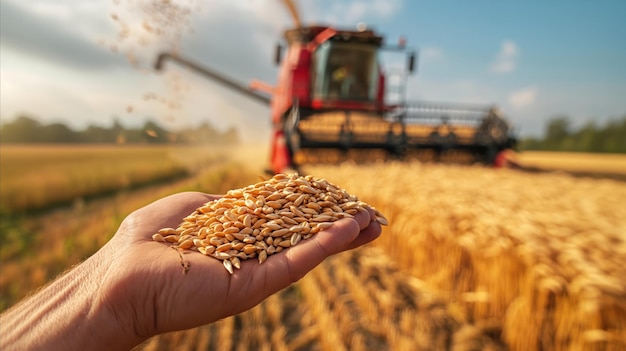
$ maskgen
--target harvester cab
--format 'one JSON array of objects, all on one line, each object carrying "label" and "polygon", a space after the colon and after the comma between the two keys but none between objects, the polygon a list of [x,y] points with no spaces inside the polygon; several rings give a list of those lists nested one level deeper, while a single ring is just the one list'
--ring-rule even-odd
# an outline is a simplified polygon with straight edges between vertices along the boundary
[{"label": "harvester cab", "polygon": [[286,31],[285,36],[289,49],[301,51],[305,49],[306,54],[304,70],[309,70],[309,76],[310,82],[304,103],[310,107],[325,107],[342,106],[341,102],[354,101],[370,106],[377,104],[382,107],[381,97],[378,93],[380,75],[378,61],[378,50],[382,41],[382,37],[376,36],[372,31],[362,30],[357,32],[347,31],[340,31],[327,27],[305,27]]},{"label": "harvester cab", "polygon": [[283,56],[281,45],[276,50],[276,60],[280,65],[278,79],[275,86],[253,80],[248,87],[181,57],[166,53],[159,56],[156,69],[161,69],[165,59],[174,60],[227,86],[256,99],[271,104],[272,124],[271,167],[273,172],[282,172],[286,169],[297,169],[307,164],[336,163],[346,160],[361,162],[377,160],[414,158],[437,161],[448,160],[493,163],[498,152],[512,146],[515,140],[508,124],[495,107],[470,105],[417,102],[409,103],[404,100],[404,94],[396,94],[396,99],[391,103],[390,84],[380,61],[381,50],[390,49],[406,53],[408,62],[394,88],[404,93],[406,78],[415,68],[415,53],[407,52],[404,43],[391,47],[383,45],[383,37],[363,27],[356,30],[340,30],[326,26],[307,26],[285,31],[286,51]]}]

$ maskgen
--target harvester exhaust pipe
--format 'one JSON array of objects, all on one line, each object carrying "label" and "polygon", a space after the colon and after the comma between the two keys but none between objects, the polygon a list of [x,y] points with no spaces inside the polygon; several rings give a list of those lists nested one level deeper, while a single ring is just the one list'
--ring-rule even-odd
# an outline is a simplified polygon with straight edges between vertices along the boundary
[{"label": "harvester exhaust pipe", "polygon": [[164,66],[166,60],[172,60],[177,62],[183,66],[214,80],[226,86],[235,91],[243,94],[261,103],[269,105],[271,100],[271,98],[253,91],[248,87],[235,81],[235,80],[210,70],[194,62],[171,53],[162,53],[158,56],[154,66],[155,70],[159,71],[163,70]]}]

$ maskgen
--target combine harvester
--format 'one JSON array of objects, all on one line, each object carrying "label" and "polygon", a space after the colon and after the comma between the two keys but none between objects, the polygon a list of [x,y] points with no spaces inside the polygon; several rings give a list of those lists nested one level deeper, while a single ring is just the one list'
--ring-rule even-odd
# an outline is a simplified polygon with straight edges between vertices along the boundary
[{"label": "combine harvester", "polygon": [[[165,60],[172,60],[261,102],[270,104],[272,125],[271,171],[277,173],[290,169],[298,170],[303,164],[336,163],[348,160],[362,162],[379,160],[417,158],[422,160],[464,162],[493,164],[498,153],[513,146],[515,141],[511,128],[495,107],[470,105],[404,101],[407,78],[415,70],[416,54],[407,50],[403,42],[395,46],[384,45],[382,36],[361,26],[356,30],[341,30],[326,26],[298,27],[285,32],[287,51],[283,60],[281,44],[276,47],[276,63],[281,65],[276,87],[254,80],[247,86],[177,55],[162,52],[156,63],[156,70],[162,70]],[[381,64],[380,57],[385,50],[406,54],[407,64],[393,83]],[[397,101],[390,101],[394,93]]]}]

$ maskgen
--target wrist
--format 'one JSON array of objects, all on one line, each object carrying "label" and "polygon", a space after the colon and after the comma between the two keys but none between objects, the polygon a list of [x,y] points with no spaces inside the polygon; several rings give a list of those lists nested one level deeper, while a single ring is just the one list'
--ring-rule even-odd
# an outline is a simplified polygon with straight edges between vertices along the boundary
[{"label": "wrist", "polygon": [[136,308],[129,300],[130,291],[124,294],[119,299],[119,287],[124,285],[124,275],[115,264],[119,262],[115,257],[115,251],[110,245],[106,245],[92,257],[93,261],[94,280],[98,282],[96,290],[91,302],[90,315],[90,323],[95,327],[91,331],[94,340],[98,340],[100,344],[99,349],[106,350],[127,350],[147,339],[150,335],[139,335],[137,324],[140,317]]},{"label": "wrist", "polygon": [[143,340],[134,336],[132,330],[125,329],[124,323],[120,323],[116,310],[106,303],[106,292],[102,288],[106,286],[102,278],[106,276],[107,266],[106,256],[99,252],[90,258],[45,287],[36,294],[26,299],[3,314],[0,319],[2,330],[0,338],[0,349],[7,350],[53,349],[76,350],[88,349],[95,350],[114,350],[129,349]]}]

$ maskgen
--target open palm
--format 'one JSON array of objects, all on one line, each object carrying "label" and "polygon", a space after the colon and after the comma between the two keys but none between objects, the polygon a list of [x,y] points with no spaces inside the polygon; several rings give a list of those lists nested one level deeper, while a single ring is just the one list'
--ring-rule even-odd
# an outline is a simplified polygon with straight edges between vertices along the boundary
[{"label": "open palm", "polygon": [[[360,246],[374,240],[381,232],[380,226],[374,219],[374,213],[359,212],[354,219],[341,219],[325,230],[293,247],[271,256],[262,265],[256,260],[243,261],[240,269],[231,275],[224,268],[220,261],[189,250],[181,254],[164,243],[154,242],[150,237],[161,228],[178,226],[183,218],[205,203],[221,196],[192,192],[185,192],[164,198],[134,212],[125,219],[114,238],[103,249],[107,254],[116,256],[102,284],[108,289],[107,299],[111,307],[121,311],[120,315],[130,319],[137,336],[145,338],[162,332],[185,329],[209,323],[251,308],[269,296],[298,280],[330,255]],[[181,259],[190,266],[187,274],[183,274]]]}]

